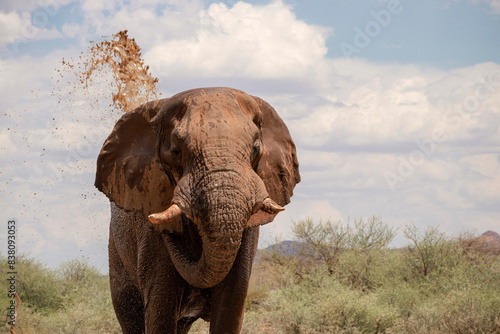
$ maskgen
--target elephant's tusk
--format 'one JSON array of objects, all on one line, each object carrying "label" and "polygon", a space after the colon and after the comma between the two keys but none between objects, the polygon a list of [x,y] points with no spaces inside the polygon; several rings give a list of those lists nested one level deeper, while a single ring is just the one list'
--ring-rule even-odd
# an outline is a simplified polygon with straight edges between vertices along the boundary
[{"label": "elephant's tusk", "polygon": [[285,210],[285,209],[270,198],[267,198],[263,201],[261,209],[262,210],[267,213],[272,214],[277,214],[280,212]]},{"label": "elephant's tusk", "polygon": [[168,209],[163,212],[159,213],[152,214],[148,216],[149,220],[154,224],[161,224],[168,223],[174,220],[182,214],[182,211],[177,204],[172,204]]}]

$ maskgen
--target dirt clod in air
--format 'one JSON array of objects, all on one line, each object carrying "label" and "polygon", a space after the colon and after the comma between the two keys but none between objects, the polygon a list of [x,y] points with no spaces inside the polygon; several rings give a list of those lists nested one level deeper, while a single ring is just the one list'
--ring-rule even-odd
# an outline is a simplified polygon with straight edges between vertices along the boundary
[{"label": "dirt clod in air", "polygon": [[109,40],[105,40],[92,46],[89,50],[89,58],[86,65],[86,72],[81,74],[81,80],[87,82],[92,75],[103,66],[109,66],[113,73],[117,91],[112,93],[113,103],[118,106],[124,111],[129,111],[146,102],[153,99],[157,99],[157,87],[158,79],[151,76],[148,72],[149,66],[145,65],[141,55],[141,50],[134,39],[128,38],[127,29],[116,34]]},{"label": "dirt clod in air", "polygon": [[103,37],[99,43],[91,42],[87,52],[82,52],[78,59],[62,60],[63,69],[57,71],[61,78],[57,82],[61,85],[72,85],[72,89],[61,95],[67,98],[76,89],[89,99],[84,102],[92,107],[101,106],[102,100],[112,99],[111,105],[124,112],[129,112],[145,102],[157,99],[159,95],[157,87],[158,79],[153,77],[149,72],[149,66],[144,64],[140,48],[133,38],[128,37],[127,30],[123,30],[109,38]]}]

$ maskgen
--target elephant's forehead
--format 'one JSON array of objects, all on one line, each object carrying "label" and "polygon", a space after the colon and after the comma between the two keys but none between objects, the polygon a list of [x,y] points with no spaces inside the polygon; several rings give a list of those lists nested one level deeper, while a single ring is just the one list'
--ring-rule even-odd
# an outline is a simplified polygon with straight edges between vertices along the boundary
[{"label": "elephant's forehead", "polygon": [[207,107],[207,104],[214,108],[240,114],[245,115],[250,119],[254,119],[260,112],[259,107],[254,98],[241,91],[229,88],[221,87],[213,87],[211,88],[203,88],[194,90],[189,93],[184,101],[187,108],[194,108],[201,106]]},{"label": "elephant's forehead", "polygon": [[238,104],[235,100],[222,99],[209,99],[201,102],[195,105],[190,105],[184,117],[178,125],[179,128],[184,134],[194,138],[198,137],[200,139],[211,137],[228,137],[242,140],[249,139],[257,133],[258,129],[246,113],[242,111]]},{"label": "elephant's forehead", "polygon": [[201,89],[193,90],[186,95],[184,99],[184,104],[189,108],[194,108],[208,104],[220,107],[230,108],[234,108],[238,106],[235,96],[236,91],[226,88],[203,88]]}]

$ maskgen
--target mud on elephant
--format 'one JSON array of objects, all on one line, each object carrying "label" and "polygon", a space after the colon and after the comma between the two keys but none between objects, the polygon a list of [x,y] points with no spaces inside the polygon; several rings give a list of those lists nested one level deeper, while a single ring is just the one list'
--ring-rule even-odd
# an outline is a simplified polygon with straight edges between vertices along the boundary
[{"label": "mud on elephant", "polygon": [[116,314],[124,333],[186,333],[198,317],[210,321],[210,333],[238,333],[241,328],[250,273],[257,246],[260,225],[271,222],[289,201],[296,183],[300,181],[295,146],[285,125],[274,109],[263,100],[230,88],[206,88],[182,92],[170,98],[147,103],[124,115],[116,124],[103,146],[97,161],[96,187],[108,197],[111,203],[111,217],[109,247],[109,259],[112,299]]}]

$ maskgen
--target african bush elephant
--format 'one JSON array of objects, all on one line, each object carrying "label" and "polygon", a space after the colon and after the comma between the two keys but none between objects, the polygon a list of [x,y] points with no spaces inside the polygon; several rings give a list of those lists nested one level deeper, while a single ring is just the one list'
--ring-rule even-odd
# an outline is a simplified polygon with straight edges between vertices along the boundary
[{"label": "african bush elephant", "polygon": [[272,221],[289,201],[294,187],[300,180],[295,146],[285,125],[274,109],[265,101],[237,90],[226,88],[206,88],[186,91],[169,98],[147,103],[124,115],[117,123],[101,149],[97,162],[96,187],[108,197],[111,203],[111,216],[109,246],[109,259],[112,299],[116,314],[124,333],[187,333],[193,322],[200,317],[210,322],[210,333],[240,333],[250,274],[258,242],[259,226]]}]

